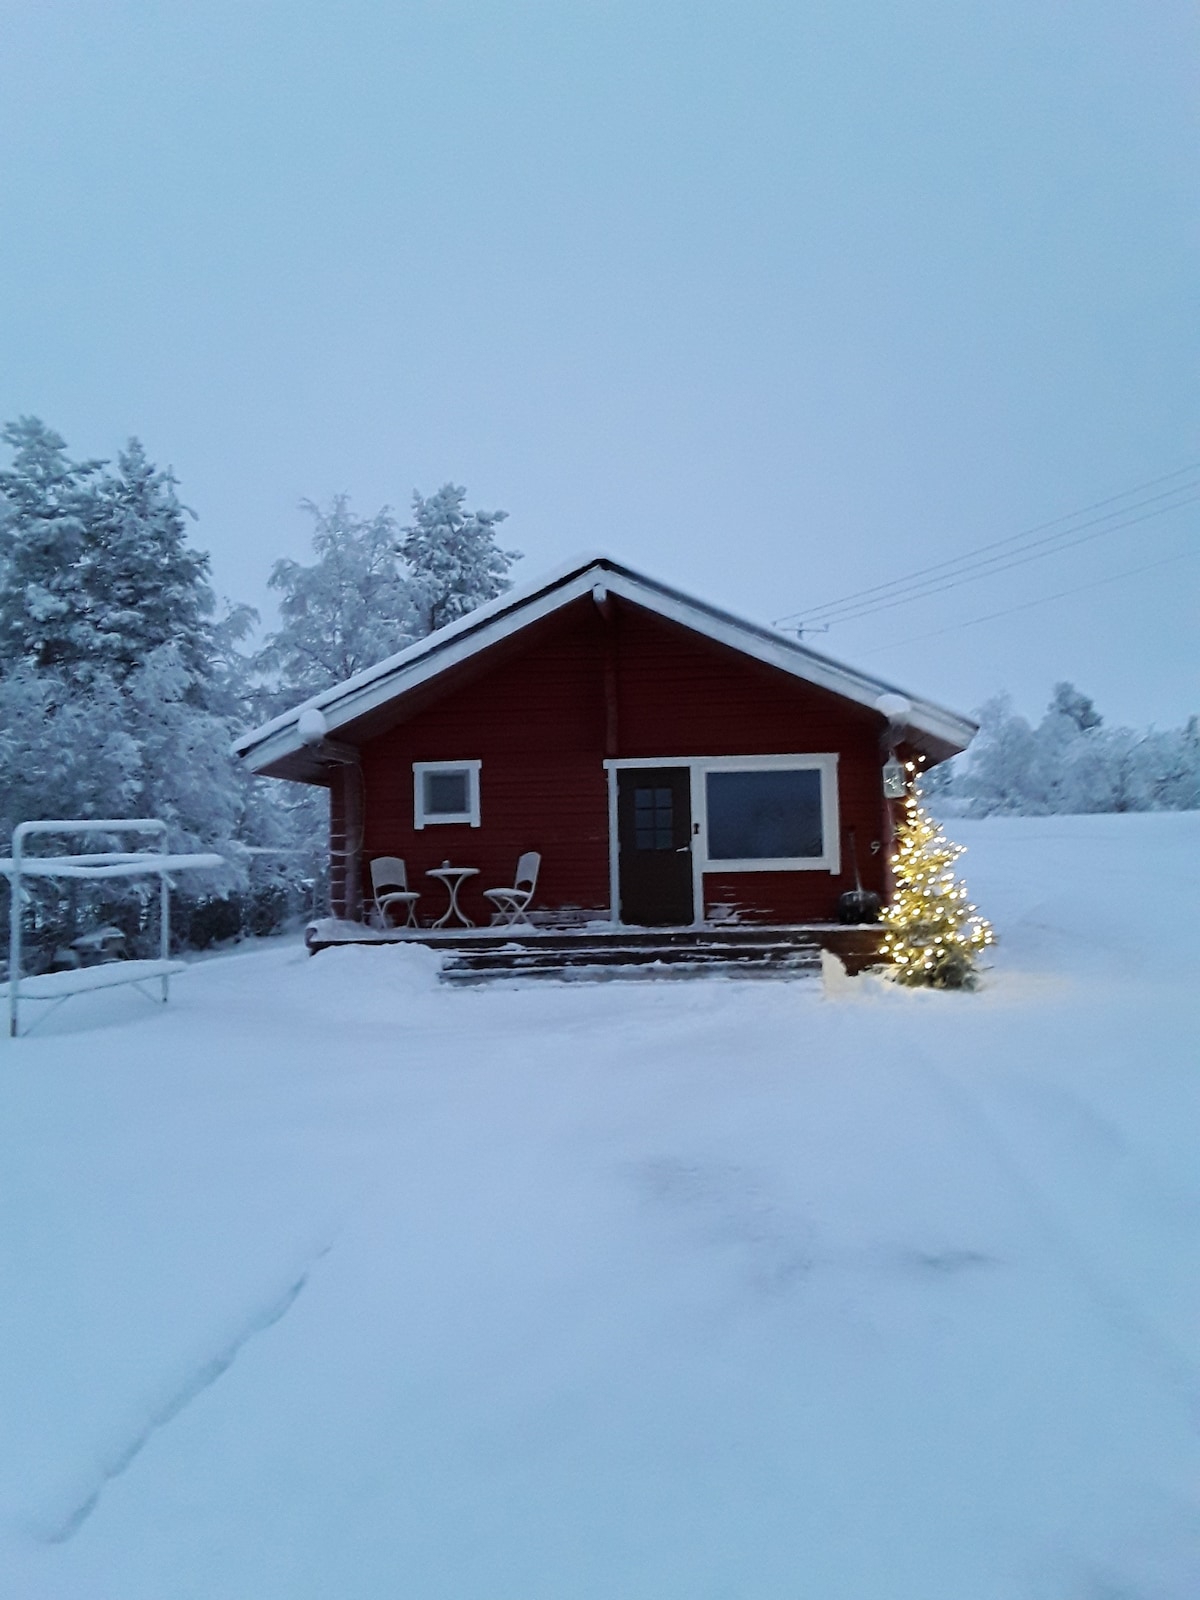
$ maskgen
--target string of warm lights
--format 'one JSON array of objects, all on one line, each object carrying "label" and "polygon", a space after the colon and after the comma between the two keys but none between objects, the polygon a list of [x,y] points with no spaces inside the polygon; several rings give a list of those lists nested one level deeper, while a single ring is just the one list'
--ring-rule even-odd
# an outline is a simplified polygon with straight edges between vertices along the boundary
[{"label": "string of warm lights", "polygon": [[968,899],[966,885],[955,876],[954,867],[965,848],[948,840],[923,805],[916,762],[905,762],[908,785],[892,863],[894,883],[892,898],[881,919],[886,931],[881,953],[895,980],[906,985],[945,988],[974,988],[978,977],[976,959],[980,951],[995,942],[992,928]]}]

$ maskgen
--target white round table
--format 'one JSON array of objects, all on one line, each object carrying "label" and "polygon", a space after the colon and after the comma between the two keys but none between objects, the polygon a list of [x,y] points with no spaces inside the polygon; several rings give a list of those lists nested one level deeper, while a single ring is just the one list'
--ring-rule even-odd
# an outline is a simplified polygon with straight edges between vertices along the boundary
[{"label": "white round table", "polygon": [[445,913],[431,925],[434,930],[448,926],[452,918],[457,918],[459,924],[464,927],[474,927],[475,923],[463,913],[458,903],[458,893],[463,882],[471,876],[478,875],[480,869],[446,865],[440,868],[430,869],[424,875],[440,879],[445,885],[449,894],[449,905]]}]

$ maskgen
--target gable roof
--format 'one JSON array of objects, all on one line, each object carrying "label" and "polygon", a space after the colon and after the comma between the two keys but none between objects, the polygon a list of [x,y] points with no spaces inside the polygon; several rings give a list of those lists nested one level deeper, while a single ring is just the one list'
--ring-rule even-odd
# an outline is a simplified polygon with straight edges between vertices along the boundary
[{"label": "gable roof", "polygon": [[965,717],[823,655],[774,630],[743,619],[642,574],[604,555],[584,555],[527,586],[516,588],[354,676],[315,695],[233,742],[232,752],[258,773],[300,754],[307,746],[298,729],[302,712],[320,710],[330,735],[571,603],[601,589],[770,666],[901,722],[908,737],[941,759],[967,747],[978,726]]}]

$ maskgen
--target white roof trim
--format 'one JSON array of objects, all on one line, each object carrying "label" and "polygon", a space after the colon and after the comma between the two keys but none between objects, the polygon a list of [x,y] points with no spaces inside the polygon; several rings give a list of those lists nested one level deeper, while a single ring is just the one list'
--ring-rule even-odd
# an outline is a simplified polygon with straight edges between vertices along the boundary
[{"label": "white roof trim", "polygon": [[[235,741],[231,749],[256,771],[305,748],[296,728],[301,711],[314,707],[323,713],[331,733],[589,593],[598,580],[611,593],[762,662],[874,710],[880,694],[904,691],[813,651],[787,637],[692,598],[601,555],[580,557],[524,588],[512,590],[396,654],[309,699]],[[964,748],[977,729],[972,720],[912,695],[906,695],[912,706],[905,725]]]}]

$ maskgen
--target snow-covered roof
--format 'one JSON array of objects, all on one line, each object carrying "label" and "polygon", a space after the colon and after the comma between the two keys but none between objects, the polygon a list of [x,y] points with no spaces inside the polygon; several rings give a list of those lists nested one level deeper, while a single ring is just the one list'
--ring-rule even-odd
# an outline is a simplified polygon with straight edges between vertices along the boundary
[{"label": "snow-covered roof", "polygon": [[[812,684],[877,711],[941,746],[964,749],[976,732],[976,724],[968,718],[830,658],[773,629],[745,620],[645,575],[600,553],[581,556],[530,584],[512,590],[401,651],[310,698],[236,740],[231,750],[259,772],[305,749],[299,725],[303,712],[320,712],[329,735],[536,622],[601,587],[609,593]],[[897,713],[901,702],[908,707],[902,718]]]}]

